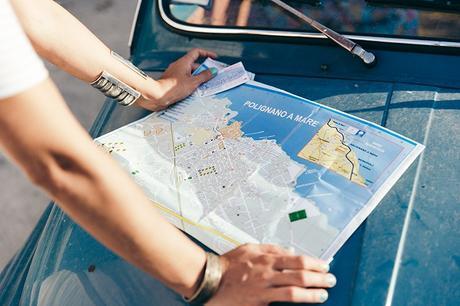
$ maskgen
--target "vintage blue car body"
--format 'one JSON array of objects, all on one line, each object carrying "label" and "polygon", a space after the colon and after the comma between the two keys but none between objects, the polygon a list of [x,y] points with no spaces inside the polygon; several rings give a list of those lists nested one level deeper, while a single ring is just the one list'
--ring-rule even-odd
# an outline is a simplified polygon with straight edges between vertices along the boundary
[{"label": "vintage blue car body", "polygon": [[[337,287],[331,290],[328,305],[458,305],[460,298],[460,131],[460,47],[423,46],[399,43],[395,44],[361,41],[362,45],[375,52],[380,62],[373,68],[366,67],[343,50],[323,39],[270,37],[246,33],[223,35],[184,32],[161,19],[157,1],[147,0],[140,2],[131,45],[132,61],[142,69],[157,77],[174,60],[191,48],[200,47],[216,51],[224,62],[243,61],[247,69],[256,73],[258,80],[383,125],[426,145],[425,152],[399,181],[369,218],[349,240],[332,262],[332,271],[338,278]],[[0,305],[183,305],[181,298],[169,289],[124,261],[101,245],[67,217],[57,206],[51,204],[43,215],[27,243],[0,275]],[[95,137],[146,115],[145,111],[133,108],[123,108],[107,100],[90,133]]]}]

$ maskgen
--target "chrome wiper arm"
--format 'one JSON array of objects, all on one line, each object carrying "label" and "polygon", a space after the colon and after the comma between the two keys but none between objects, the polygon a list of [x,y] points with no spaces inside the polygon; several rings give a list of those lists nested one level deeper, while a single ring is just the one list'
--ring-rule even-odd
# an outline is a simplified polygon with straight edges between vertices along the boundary
[{"label": "chrome wiper arm", "polygon": [[370,65],[375,64],[376,58],[374,54],[365,50],[358,44],[340,34],[325,26],[282,1],[280,0],[269,0],[288,12],[294,15],[300,19],[304,21],[317,30],[333,41],[353,54],[357,56],[362,59],[365,64]]}]

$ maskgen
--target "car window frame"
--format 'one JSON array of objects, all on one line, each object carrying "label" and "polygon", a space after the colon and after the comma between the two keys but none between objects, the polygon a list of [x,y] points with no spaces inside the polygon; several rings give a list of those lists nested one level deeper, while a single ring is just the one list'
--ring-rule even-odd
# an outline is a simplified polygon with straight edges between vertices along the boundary
[{"label": "car window frame", "polygon": [[[220,27],[200,25],[193,25],[182,22],[173,17],[169,10],[167,0],[157,0],[158,12],[163,22],[173,29],[185,33],[199,35],[218,35],[222,37],[241,36],[248,36],[291,39],[318,39],[325,40],[329,39],[325,35],[316,32],[302,31],[274,30],[250,28],[227,27]],[[394,37],[388,36],[345,34],[344,36],[352,40],[363,42],[388,44],[395,45],[405,45],[427,47],[436,47],[460,50],[460,41],[437,40],[431,39]],[[138,6],[139,8],[143,0],[138,0]],[[130,46],[132,41],[133,35],[130,35]],[[133,25],[137,19],[137,11]]]}]

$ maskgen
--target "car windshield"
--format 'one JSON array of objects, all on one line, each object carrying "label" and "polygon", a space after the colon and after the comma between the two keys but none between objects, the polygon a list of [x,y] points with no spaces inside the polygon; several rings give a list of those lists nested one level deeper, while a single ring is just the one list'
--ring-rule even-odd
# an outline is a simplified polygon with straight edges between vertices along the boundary
[{"label": "car windshield", "polygon": [[[382,0],[292,0],[287,2],[300,11],[340,33],[373,36],[388,36],[421,39],[431,39],[451,41],[460,41],[460,5],[455,1],[425,0],[408,0],[404,1]],[[174,20],[190,25],[213,27],[222,27],[311,32],[315,32],[309,25],[290,15],[268,0],[163,0],[164,9]]]}]

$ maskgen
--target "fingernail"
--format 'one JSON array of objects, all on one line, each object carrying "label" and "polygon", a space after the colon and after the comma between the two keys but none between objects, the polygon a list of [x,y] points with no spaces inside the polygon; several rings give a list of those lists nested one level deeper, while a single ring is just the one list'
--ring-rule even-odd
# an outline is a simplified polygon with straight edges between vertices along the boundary
[{"label": "fingernail", "polygon": [[336,285],[337,281],[336,277],[334,275],[330,274],[328,275],[326,280],[330,287],[334,287]]},{"label": "fingernail", "polygon": [[210,69],[209,67],[210,73],[211,71],[212,76],[216,76],[218,72],[217,68],[213,67],[211,67]]},{"label": "fingernail", "polygon": [[286,249],[290,252],[290,253],[295,254],[295,250],[294,247],[291,246]]},{"label": "fingernail", "polygon": [[327,272],[331,269],[330,268],[329,264],[326,263],[321,265],[321,269],[325,272]]},{"label": "fingernail", "polygon": [[320,302],[323,303],[328,299],[328,294],[325,290],[324,292],[321,292],[320,297]]}]

